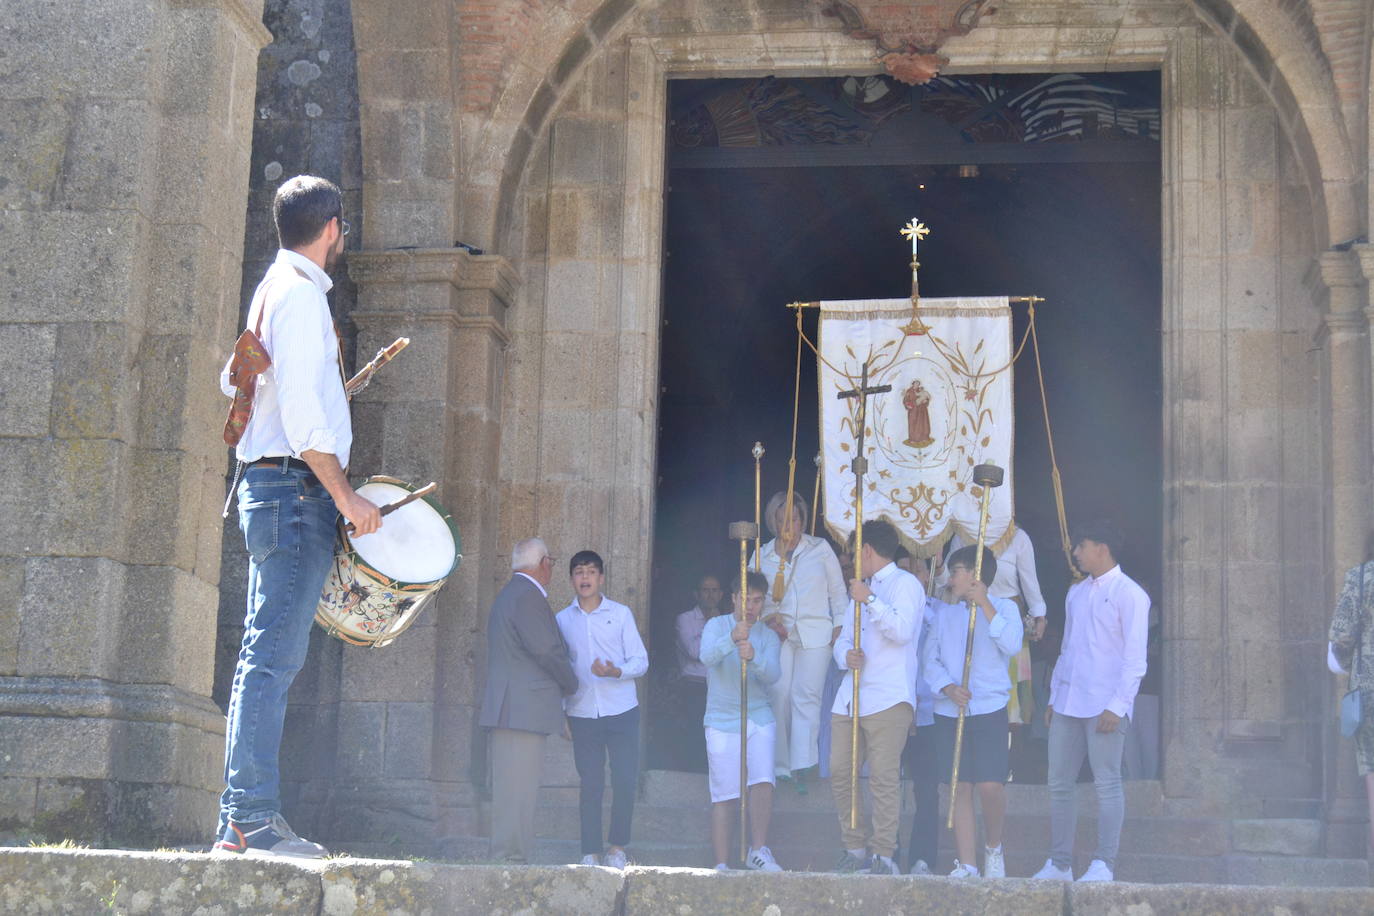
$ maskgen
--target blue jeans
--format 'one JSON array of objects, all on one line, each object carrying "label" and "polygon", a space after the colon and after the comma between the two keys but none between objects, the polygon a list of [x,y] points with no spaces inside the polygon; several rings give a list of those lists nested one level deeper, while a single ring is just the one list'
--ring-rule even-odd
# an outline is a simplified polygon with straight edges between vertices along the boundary
[{"label": "blue jeans", "polygon": [[338,512],[331,497],[317,479],[306,471],[275,466],[249,467],[238,489],[239,519],[249,557],[246,622],[227,712],[225,779],[227,786],[221,797],[219,833],[223,833],[227,819],[243,822],[258,821],[280,813],[279,754],[289,687],[305,661],[314,613],[332,562]]}]

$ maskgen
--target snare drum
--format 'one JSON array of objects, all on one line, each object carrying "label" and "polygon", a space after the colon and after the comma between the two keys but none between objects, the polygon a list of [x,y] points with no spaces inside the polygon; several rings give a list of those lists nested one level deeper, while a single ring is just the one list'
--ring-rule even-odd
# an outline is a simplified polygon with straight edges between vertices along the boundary
[{"label": "snare drum", "polygon": [[[353,645],[377,647],[388,645],[415,620],[424,606],[438,591],[461,560],[461,540],[456,526],[448,513],[431,497],[424,496],[386,516],[380,529],[366,536],[350,536],[344,518],[339,521],[334,561],[317,608],[315,620],[327,633]],[[373,475],[356,492],[379,506],[397,501],[418,488],[394,478]]]}]

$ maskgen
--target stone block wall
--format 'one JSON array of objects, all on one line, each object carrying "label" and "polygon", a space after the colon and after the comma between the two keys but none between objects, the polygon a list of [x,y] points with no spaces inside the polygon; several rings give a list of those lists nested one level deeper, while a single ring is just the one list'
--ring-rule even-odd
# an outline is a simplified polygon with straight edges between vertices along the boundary
[{"label": "stone block wall", "polygon": [[173,842],[206,839],[212,829],[224,723],[209,700],[214,651],[204,636],[213,626],[220,569],[216,509],[223,495],[217,373],[233,333],[240,269],[252,88],[257,52],[266,39],[254,0],[103,2],[26,2],[6,17],[0,98],[7,126],[0,141],[0,283],[0,458],[12,475],[0,489],[0,574],[11,587],[0,605],[0,775],[4,787],[0,837],[49,836],[101,842]]}]

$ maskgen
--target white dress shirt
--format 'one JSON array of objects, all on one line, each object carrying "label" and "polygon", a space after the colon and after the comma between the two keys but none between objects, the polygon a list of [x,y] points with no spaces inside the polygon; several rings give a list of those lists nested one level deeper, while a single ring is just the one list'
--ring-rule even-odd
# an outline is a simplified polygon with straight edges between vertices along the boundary
[{"label": "white dress shirt", "polygon": [[[289,456],[299,458],[307,450],[334,454],[343,468],[349,465],[352,435],[348,401],[343,388],[337,335],[325,295],[332,288],[332,280],[318,265],[298,253],[282,249],[259,286],[271,283],[260,305],[257,290],[247,320],[247,328],[256,328],[259,309],[265,309],[261,338],[273,364],[259,377],[252,414],[235,451],[238,459],[248,464],[267,456]],[[232,398],[235,389],[228,381],[232,354],[221,373],[221,390]],[[309,279],[302,278],[293,267],[305,273]]]},{"label": "white dress shirt", "polygon": [[[996,711],[1008,705],[1011,687],[1008,669],[1009,659],[1021,650],[1023,627],[1017,605],[1009,599],[989,597],[996,614],[990,622],[981,608],[977,609],[968,689],[972,695],[967,708],[967,715],[982,715]],[[955,604],[939,602],[935,613],[934,628],[925,648],[923,667],[927,681],[935,693],[934,712],[941,716],[958,717],[959,706],[941,691],[950,684],[961,685],[968,635],[968,606],[966,602]]]},{"label": "white dress shirt", "polygon": [[[576,600],[556,615],[556,620],[568,646],[573,668],[580,682],[577,691],[563,700],[568,717],[596,718],[621,714],[637,706],[637,694],[634,681],[648,670],[648,657],[630,608],[601,595],[599,607],[590,612],[584,611]],[[618,678],[597,676],[590,669],[597,658],[622,670]]]},{"label": "white dress shirt", "polygon": [[705,681],[707,676],[707,667],[699,660],[702,633],[707,619],[699,605],[691,609],[678,615],[676,619],[677,642],[676,647],[680,674],[684,677]]},{"label": "white dress shirt", "polygon": [[1066,623],[1061,653],[1051,679],[1050,704],[1056,713],[1083,718],[1095,717],[1105,709],[1121,717],[1129,717],[1147,664],[1146,658],[1150,601],[1144,589],[1122,572],[1119,565],[1099,577],[1085,579],[1071,586],[1066,596]]},{"label": "white dress shirt", "polygon": [[[1007,546],[999,553],[995,553],[997,561],[997,571],[989,591],[989,596],[1001,598],[1021,598],[1025,601],[1028,614],[1033,617],[1044,617],[1047,609],[1039,583],[1036,570],[1033,544],[1024,530],[1018,528]],[[966,545],[963,539],[956,532],[950,540],[950,553]],[[948,570],[942,568],[937,584],[941,590],[947,584]]]},{"label": "white dress shirt", "polygon": [[759,553],[759,568],[769,584],[762,616],[778,613],[782,617],[791,641],[800,643],[803,648],[829,647],[834,630],[850,612],[852,607],[837,557],[827,541],[803,533],[784,571],[785,590],[781,602],[774,602],[772,590],[779,563],[775,539],[763,545]]},{"label": "white dress shirt", "polygon": [[[860,673],[860,717],[883,711],[903,702],[916,709],[916,679],[919,667],[916,642],[926,597],[923,588],[914,575],[889,562],[871,577],[870,584],[874,599],[864,605],[861,615],[860,647],[866,657]],[[833,715],[851,715],[853,671],[848,669],[846,653],[854,647],[852,615],[846,615],[833,650],[833,656],[839,668],[845,672],[832,709]]]}]

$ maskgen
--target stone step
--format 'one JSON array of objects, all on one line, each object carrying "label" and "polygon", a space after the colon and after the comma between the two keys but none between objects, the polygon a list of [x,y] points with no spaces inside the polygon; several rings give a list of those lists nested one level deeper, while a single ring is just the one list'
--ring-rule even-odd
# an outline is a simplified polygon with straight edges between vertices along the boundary
[{"label": "stone step", "polygon": [[[1365,861],[1301,857],[1209,856],[1121,853],[1114,870],[1118,881],[1157,884],[1241,884],[1319,887],[1368,887],[1370,874]],[[695,843],[634,843],[630,848],[632,858],[637,864],[711,868],[709,843],[705,838]],[[798,845],[786,838],[769,843],[777,860],[787,871],[827,873],[837,858],[836,848],[823,850],[813,843]],[[579,862],[581,856],[577,840],[541,838],[536,843],[535,864],[563,864]],[[486,861],[488,846],[485,838],[462,837],[446,840],[440,855],[447,859],[474,862]],[[1005,854],[1007,876],[1014,878],[1030,877],[1044,864],[1044,851],[1007,848]],[[942,849],[935,873],[946,874],[952,866],[952,850]],[[1088,866],[1090,853],[1083,851],[1075,856],[1074,872],[1079,875]]]},{"label": "stone step", "polygon": [[[709,797],[706,775],[666,770],[645,770],[641,776],[641,800],[649,804],[690,806],[700,804]],[[814,780],[809,783],[807,795],[801,795],[789,784],[780,784],[775,794],[775,810],[834,810],[829,780]],[[1128,817],[1161,815],[1166,813],[1161,784],[1155,779],[1123,782]],[[1047,785],[1013,784],[1007,786],[1008,813],[1034,813],[1049,811],[1049,794]],[[547,779],[540,802],[576,803],[576,780],[568,785],[569,793],[559,794],[559,789],[551,788]],[[1091,783],[1083,783],[1076,788],[1080,807],[1091,805],[1095,809],[1095,794]],[[861,778],[861,791],[866,791],[866,779]],[[909,802],[911,789],[903,788]]]},{"label": "stone step", "polygon": [[1322,853],[1323,825],[1320,820],[1303,818],[1267,818],[1259,819],[1236,820],[1231,824],[1232,848],[1237,853],[1265,855],[1315,857]]},{"label": "stone step", "polygon": [[[1228,835],[1229,821],[1207,818],[1171,818],[1146,816],[1128,818],[1123,829],[1121,847],[1124,852],[1189,856],[1220,856],[1232,851]],[[639,843],[660,843],[689,838],[709,838],[711,809],[706,804],[691,808],[636,803],[633,819],[633,837]],[[833,806],[825,811],[774,810],[770,833],[777,843],[786,838],[806,838],[796,845],[819,847],[825,855],[833,855],[839,844],[839,825]],[[1048,847],[1050,824],[1047,814],[1008,813],[1004,832],[1008,845]],[[539,837],[566,838],[579,836],[580,814],[576,805],[548,805],[541,807],[535,831]],[[1076,847],[1089,850],[1095,841],[1097,825],[1094,809],[1079,808]],[[900,831],[903,841],[910,835],[911,812],[907,810],[902,817]],[[610,804],[603,805],[603,826],[609,824]],[[952,836],[942,829],[942,841],[952,843]]]}]

